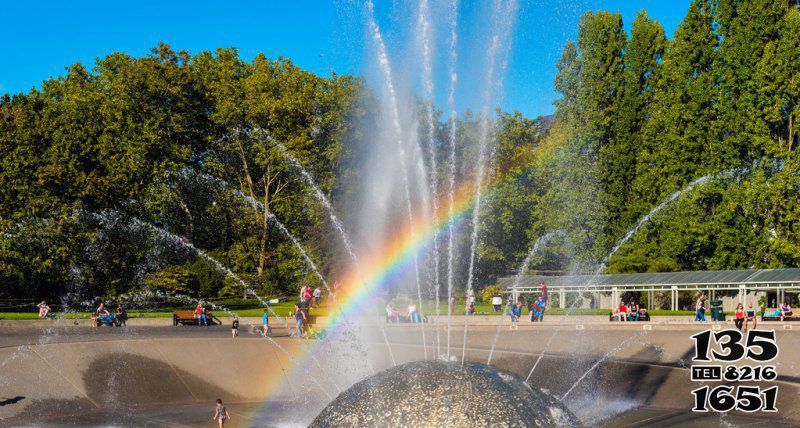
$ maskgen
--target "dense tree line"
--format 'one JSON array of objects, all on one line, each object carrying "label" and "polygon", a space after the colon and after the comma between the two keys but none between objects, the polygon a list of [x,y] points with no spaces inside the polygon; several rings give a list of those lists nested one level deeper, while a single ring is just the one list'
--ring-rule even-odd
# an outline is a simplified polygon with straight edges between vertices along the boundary
[{"label": "dense tree line", "polygon": [[[63,76],[45,81],[40,89],[0,99],[0,227],[0,296],[38,296],[54,298],[71,291],[79,297],[113,295],[148,286],[202,295],[243,294],[243,290],[179,243],[136,221],[150,223],[212,254],[263,292],[274,292],[298,281],[308,272],[292,245],[268,221],[272,212],[308,244],[311,252],[330,270],[336,263],[324,263],[335,249],[316,205],[277,147],[266,136],[282,143],[289,152],[315,173],[317,181],[329,194],[341,191],[336,178],[341,162],[349,159],[342,141],[351,137],[348,116],[360,112],[358,93],[362,82],[348,76],[320,77],[299,68],[286,59],[271,60],[261,55],[246,63],[233,48],[190,55],[161,44],[149,55],[138,59],[118,52],[98,60],[92,71],[77,63]],[[243,200],[209,175],[228,182],[231,187],[260,202],[265,209]]]},{"label": "dense tree line", "polygon": [[[189,55],[162,44],[140,59],[117,53],[98,60],[91,71],[79,64],[27,93],[2,96],[0,106],[0,297],[105,296],[147,288],[204,296],[243,295],[244,290],[188,248],[189,243],[215,257],[264,294],[288,293],[302,281],[315,281],[303,259],[270,220],[272,213],[302,240],[327,277],[335,277],[347,262],[325,214],[285,157],[284,149],[308,168],[337,207],[352,199],[359,183],[358,155],[374,133],[375,98],[360,79],[350,76],[320,77],[297,67],[286,59],[271,60],[261,55],[247,62],[233,48]],[[497,112],[493,135],[493,154],[482,217],[477,274],[480,285],[516,271],[535,239],[561,229],[566,237],[554,240],[533,257],[530,269],[592,272],[637,220],[684,186],[708,174],[713,177],[659,212],[609,260],[610,271],[625,272],[797,266],[800,260],[798,131],[800,115],[800,11],[796,0],[695,0],[672,37],[642,10],[626,33],[620,14],[588,11],[580,20],[577,39],[564,45],[554,84],[560,95],[553,118],[527,118],[517,112]],[[458,119],[457,180],[465,184],[474,179],[480,118],[467,111]],[[456,264],[457,286],[465,284],[469,224],[458,235]],[[435,148],[438,159],[448,159],[450,122],[437,120]],[[438,190],[447,189],[446,161],[440,163]],[[338,209],[346,225],[353,210]]]},{"label": "dense tree line", "polygon": [[[529,168],[535,177],[523,193],[528,200],[529,239],[562,227],[571,238],[558,256],[539,257],[540,269],[558,260],[559,269],[591,271],[637,220],[676,191],[704,175],[739,168],[687,193],[652,219],[610,262],[612,272],[755,268],[796,266],[800,260],[798,187],[797,130],[800,65],[800,11],[795,0],[695,0],[670,40],[659,23],[640,11],[627,35],[620,14],[590,11],[581,17],[577,41],[565,44],[554,85],[560,94],[554,124],[537,144],[538,149]],[[499,247],[486,245],[485,252],[489,260]],[[510,253],[521,259],[524,246]]]}]

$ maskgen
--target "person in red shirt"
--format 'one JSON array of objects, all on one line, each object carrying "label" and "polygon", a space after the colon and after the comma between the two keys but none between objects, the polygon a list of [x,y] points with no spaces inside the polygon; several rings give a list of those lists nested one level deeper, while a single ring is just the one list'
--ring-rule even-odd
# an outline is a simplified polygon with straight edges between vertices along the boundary
[{"label": "person in red shirt", "polygon": [[541,285],[541,289],[540,294],[542,299],[545,303],[546,304],[548,298],[547,293],[547,287],[545,283],[543,282],[541,282],[540,287]]},{"label": "person in red shirt", "polygon": [[198,323],[198,325],[204,325],[208,326],[207,316],[206,316],[204,307],[200,304],[198,304],[194,312]]},{"label": "person in red shirt", "polygon": [[627,319],[627,315],[628,309],[624,301],[621,300],[618,308],[620,321],[626,321]]},{"label": "person in red shirt", "polygon": [[742,330],[744,325],[745,315],[744,307],[742,303],[739,303],[735,310],[734,317],[734,321],[737,329]]}]

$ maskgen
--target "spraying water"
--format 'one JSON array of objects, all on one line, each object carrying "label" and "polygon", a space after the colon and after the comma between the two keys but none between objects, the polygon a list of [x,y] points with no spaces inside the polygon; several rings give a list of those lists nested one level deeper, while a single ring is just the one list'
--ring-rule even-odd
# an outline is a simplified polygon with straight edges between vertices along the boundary
[{"label": "spraying water", "polygon": [[327,197],[317,184],[313,177],[293,155],[289,151],[284,145],[276,141],[265,133],[261,132],[272,144],[278,148],[283,155],[290,163],[301,175],[308,185],[312,190],[314,195],[327,211],[332,223],[339,233],[348,254],[355,264],[358,265],[358,260],[355,254],[351,240],[342,223],[339,219],[332,205]]},{"label": "spraying water", "polygon": [[[192,244],[186,241],[179,236],[147,222],[145,222],[135,217],[130,217],[130,223],[140,228],[149,230],[168,242],[187,249],[191,251],[208,262],[218,270],[231,278],[241,285],[247,292],[254,297],[275,316],[285,324],[287,331],[289,331],[289,324],[287,320],[274,312],[266,301],[257,293],[245,281],[240,278],[227,267],[220,262]],[[113,212],[108,212],[100,214],[92,214],[92,216],[106,226],[110,225],[115,220],[112,216],[118,216],[118,214]]]},{"label": "spraying water", "polygon": [[437,355],[441,355],[439,322],[440,314],[440,278],[439,231],[437,219],[439,211],[438,198],[438,166],[436,157],[433,94],[434,87],[432,73],[431,35],[430,12],[427,0],[421,0],[419,6],[418,25],[420,29],[420,43],[422,47],[423,66],[422,70],[423,92],[426,103],[426,111],[429,167],[430,173],[430,190],[432,206],[434,235],[433,240],[433,280],[435,292],[436,332]]},{"label": "spraying water", "polygon": [[[314,273],[324,286],[330,293],[330,289],[324,277],[319,270],[316,264],[303,246],[299,241],[277,217],[271,211],[268,215],[268,220],[277,226],[282,233],[290,240]],[[191,171],[197,176],[220,187],[225,188],[238,198],[246,201],[249,205],[255,209],[263,210],[264,207],[262,202],[232,187],[225,181],[201,172]]]},{"label": "spraying water", "polygon": [[[579,290],[579,295],[586,291],[596,278],[604,272],[606,268],[606,264],[615,253],[620,249],[622,245],[629,241],[637,231],[657,213],[684,194],[690,192],[696,187],[704,184],[712,179],[730,177],[737,173],[741,173],[747,169],[735,168],[722,171],[716,174],[709,174],[701,177],[693,181],[681,189],[673,193],[661,203],[653,209],[636,223],[612,249],[603,259],[596,270],[583,289]],[[526,382],[530,378],[546,352],[555,336],[559,333],[567,318],[580,300],[576,299],[569,307],[556,328],[551,335],[540,353],[526,378]]]},{"label": "spraying water", "polygon": [[[511,299],[508,299],[506,306],[506,312],[513,301],[513,297],[516,296],[516,290],[525,274],[533,256],[537,253],[542,246],[547,244],[551,240],[556,237],[563,236],[564,232],[562,230],[558,230],[546,234],[538,238],[527,255],[522,262],[512,285]],[[490,365],[499,336],[501,327],[506,314],[502,314],[500,318],[487,361],[487,365]]]},{"label": "spraying water", "polygon": [[[449,72],[449,85],[447,103],[450,114],[449,152],[448,169],[448,218],[452,219],[454,215],[455,182],[456,168],[456,158],[457,114],[455,104],[455,93],[457,81],[456,65],[458,60],[457,43],[458,0],[451,0],[450,16],[450,49]],[[451,323],[452,311],[450,303],[453,296],[454,276],[453,268],[454,258],[454,228],[453,221],[448,221],[447,275],[448,316],[447,321],[447,358],[450,358]]]},{"label": "spraying water", "polygon": [[[476,254],[479,232],[479,216],[482,199],[483,181],[487,160],[489,149],[490,129],[489,110],[494,99],[493,95],[495,91],[495,74],[501,46],[500,40],[510,40],[511,21],[508,17],[513,15],[516,10],[515,2],[511,1],[505,8],[499,0],[495,0],[493,14],[495,23],[488,55],[488,66],[484,88],[484,104],[482,112],[482,116],[478,150],[478,168],[475,180],[475,202],[472,214],[472,230],[470,238],[470,257],[467,281],[467,288],[471,293],[473,289],[473,276],[476,259]],[[462,356],[462,364],[465,354],[468,325],[468,317],[465,317]],[[505,60],[500,60],[501,64],[505,64]],[[498,82],[498,86],[503,84]]]},{"label": "spraying water", "polygon": [[[367,6],[370,28],[377,52],[379,65],[384,75],[384,85],[389,99],[391,118],[397,142],[403,181],[408,220],[410,231],[414,226],[414,221],[411,200],[405,149],[396,92],[394,86],[392,69],[382,34],[374,16],[374,6],[372,1],[368,1]],[[420,314],[424,318],[418,261],[415,253],[413,259]],[[422,334],[422,340],[425,359],[427,359],[427,344],[425,333],[424,323],[420,323]]]},{"label": "spraying water", "polygon": [[622,349],[626,345],[633,340],[649,332],[646,330],[642,330],[636,334],[628,337],[606,353],[587,370],[576,381],[561,397],[561,401],[565,400],[578,384],[580,384],[586,376],[587,376],[604,361],[609,357]]}]

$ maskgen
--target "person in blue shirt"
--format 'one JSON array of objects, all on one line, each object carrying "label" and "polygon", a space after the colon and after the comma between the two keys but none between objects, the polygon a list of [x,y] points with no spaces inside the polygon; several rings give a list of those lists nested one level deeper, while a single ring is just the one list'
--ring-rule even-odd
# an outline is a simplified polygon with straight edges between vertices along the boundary
[{"label": "person in blue shirt", "polygon": [[512,323],[517,322],[518,322],[521,315],[521,306],[522,306],[521,302],[517,302],[509,311],[509,315]]}]

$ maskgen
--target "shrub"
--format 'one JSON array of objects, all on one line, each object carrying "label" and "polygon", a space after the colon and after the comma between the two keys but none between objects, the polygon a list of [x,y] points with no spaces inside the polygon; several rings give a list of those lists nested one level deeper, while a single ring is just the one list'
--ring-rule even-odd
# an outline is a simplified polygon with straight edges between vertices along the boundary
[{"label": "shrub", "polygon": [[500,286],[496,285],[491,285],[484,288],[481,292],[481,299],[483,303],[491,303],[493,296],[503,296],[503,290]]}]

